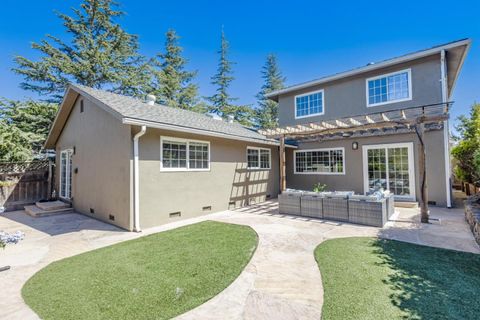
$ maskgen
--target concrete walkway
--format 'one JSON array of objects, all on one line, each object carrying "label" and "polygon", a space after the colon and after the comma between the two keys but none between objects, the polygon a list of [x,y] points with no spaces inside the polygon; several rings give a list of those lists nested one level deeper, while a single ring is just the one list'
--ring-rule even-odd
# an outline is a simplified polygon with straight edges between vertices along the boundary
[{"label": "concrete walkway", "polygon": [[17,245],[11,245],[0,252],[0,265],[10,265],[13,269],[0,273],[0,319],[39,319],[24,303],[21,297],[21,287],[34,273],[53,261],[115,243],[205,220],[214,220],[251,226],[259,235],[259,243],[256,253],[242,274],[227,288],[213,299],[177,318],[181,319],[320,319],[323,300],[321,276],[313,256],[313,249],[325,239],[356,236],[377,236],[471,252],[480,253],[460,210],[433,209],[431,215],[435,222],[427,225],[418,223],[418,210],[402,208],[395,222],[391,222],[383,229],[326,221],[279,215],[276,202],[269,202],[235,211],[227,211],[178,222],[146,230],[140,234],[127,232],[79,214],[69,214],[40,218],[31,218],[20,211],[7,213],[0,217],[0,229],[9,232],[20,230],[26,233],[26,238]]}]

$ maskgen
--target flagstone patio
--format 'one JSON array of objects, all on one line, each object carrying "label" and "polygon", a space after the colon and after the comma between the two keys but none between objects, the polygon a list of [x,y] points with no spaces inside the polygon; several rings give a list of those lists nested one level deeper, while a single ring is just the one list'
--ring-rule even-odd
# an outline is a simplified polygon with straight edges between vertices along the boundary
[{"label": "flagstone patio", "polygon": [[206,220],[214,220],[251,226],[259,234],[259,245],[252,259],[240,276],[226,289],[208,302],[178,317],[180,319],[270,319],[274,318],[291,319],[320,319],[323,299],[321,276],[313,255],[314,248],[325,239],[358,236],[376,236],[432,246],[476,253],[480,251],[465,220],[462,209],[446,209],[431,207],[431,224],[420,224],[419,209],[397,208],[398,214],[382,229],[330,221],[282,215],[278,214],[278,205],[275,200],[233,211],[226,211],[177,222],[145,230],[141,233],[132,233],[76,213],[40,218],[33,218],[20,211],[6,213],[0,216],[0,229],[9,232],[20,230],[25,232],[25,240],[0,251],[0,265],[10,265],[12,269],[0,273],[2,288],[0,292],[0,319],[39,319],[25,304],[21,296],[21,287],[34,273],[53,261],[126,240]]}]

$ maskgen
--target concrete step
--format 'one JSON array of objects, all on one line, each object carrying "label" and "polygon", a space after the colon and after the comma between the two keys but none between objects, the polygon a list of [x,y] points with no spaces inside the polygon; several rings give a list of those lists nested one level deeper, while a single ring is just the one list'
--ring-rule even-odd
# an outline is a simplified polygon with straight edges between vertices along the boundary
[{"label": "concrete step", "polygon": [[34,217],[41,217],[59,214],[67,213],[71,213],[73,212],[73,208],[63,208],[52,210],[43,210],[36,206],[37,205],[32,205],[30,206],[25,206],[24,208],[26,213],[31,216]]},{"label": "concrete step", "polygon": [[395,200],[394,205],[395,207],[408,208],[419,208],[419,206],[418,202],[403,201]]},{"label": "concrete step", "polygon": [[56,201],[38,202],[36,202],[36,206],[42,210],[48,211],[55,210],[70,208],[71,206],[70,204],[57,200]]}]

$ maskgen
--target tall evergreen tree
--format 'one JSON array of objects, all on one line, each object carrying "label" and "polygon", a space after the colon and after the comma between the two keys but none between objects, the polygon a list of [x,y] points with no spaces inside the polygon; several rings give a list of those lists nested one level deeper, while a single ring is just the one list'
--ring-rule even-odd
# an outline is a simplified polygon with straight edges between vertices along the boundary
[{"label": "tall evergreen tree", "polygon": [[38,155],[42,152],[44,142],[46,138],[58,108],[58,104],[32,101],[34,100],[20,101],[5,100],[0,100],[0,161],[22,161],[29,160]]},{"label": "tall evergreen tree", "polygon": [[261,74],[264,81],[260,91],[257,95],[258,107],[255,111],[256,117],[256,123],[260,128],[267,129],[278,127],[278,103],[265,97],[266,94],[284,88],[285,76],[284,78],[278,66],[276,56],[270,53],[267,57],[266,62],[262,69]]},{"label": "tall evergreen tree", "polygon": [[137,36],[129,34],[115,21],[124,15],[123,11],[116,10],[117,3],[112,0],[83,0],[79,9],[73,9],[75,15],[58,14],[66,30],[72,36],[71,40],[66,40],[50,35],[39,43],[33,43],[32,48],[40,52],[43,56],[37,62],[21,56],[14,57],[18,66],[12,70],[25,77],[21,87],[49,97],[49,100],[58,101],[63,93],[67,84],[73,82],[92,87],[107,89],[119,93],[130,95],[141,94],[148,77],[147,69],[143,57],[138,54],[138,41]]},{"label": "tall evergreen tree", "polygon": [[252,110],[249,106],[241,105],[235,105],[234,103],[237,99],[230,96],[228,90],[232,81],[234,80],[232,66],[234,63],[228,59],[229,43],[222,28],[221,39],[221,46],[218,52],[220,58],[216,74],[211,78],[212,82],[211,83],[217,87],[216,92],[213,96],[206,98],[211,104],[208,111],[219,115],[226,119],[229,115],[233,115],[236,121],[244,125],[248,126],[252,125]]},{"label": "tall evergreen tree", "polygon": [[179,37],[175,30],[170,29],[166,33],[165,52],[157,55],[150,63],[152,67],[153,79],[152,88],[149,93],[156,95],[159,101],[164,104],[173,107],[191,110],[198,110],[198,86],[193,82],[196,75],[197,71],[190,72],[185,70],[185,66],[188,61],[182,57],[183,48],[179,45],[178,41]]}]

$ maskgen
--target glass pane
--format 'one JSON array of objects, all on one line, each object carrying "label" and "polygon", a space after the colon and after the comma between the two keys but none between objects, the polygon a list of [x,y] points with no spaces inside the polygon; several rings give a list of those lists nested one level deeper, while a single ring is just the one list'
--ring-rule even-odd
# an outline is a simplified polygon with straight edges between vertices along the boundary
[{"label": "glass pane", "polygon": [[410,195],[409,177],[408,164],[408,147],[403,147],[401,148],[389,148],[388,151],[389,180],[389,187],[390,191],[396,195],[401,195],[406,196]]},{"label": "glass pane", "polygon": [[162,166],[165,168],[187,168],[186,162],[187,160],[187,146],[186,142],[164,141],[162,144]]},{"label": "glass pane", "polygon": [[382,189],[387,190],[386,169],[386,153],[385,149],[370,149],[367,151],[368,163],[368,183],[369,191],[372,191]]},{"label": "glass pane", "polygon": [[60,196],[65,197],[66,197],[66,187],[67,167],[67,156],[66,152],[62,152],[61,155],[61,172],[60,183],[61,185]]},{"label": "glass pane", "polygon": [[[208,143],[190,142],[189,145],[189,165],[190,169],[208,169]],[[207,165],[204,164],[206,163]]]},{"label": "glass pane", "polygon": [[270,168],[270,150],[260,149],[260,168]]},{"label": "glass pane", "polygon": [[317,151],[308,151],[296,152],[295,164],[296,172],[311,172],[334,173],[343,173],[343,150],[319,150]]},{"label": "glass pane", "polygon": [[248,168],[258,168],[259,166],[259,150],[257,149],[249,149],[251,148],[247,149],[247,164]]}]

